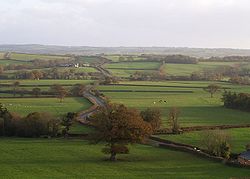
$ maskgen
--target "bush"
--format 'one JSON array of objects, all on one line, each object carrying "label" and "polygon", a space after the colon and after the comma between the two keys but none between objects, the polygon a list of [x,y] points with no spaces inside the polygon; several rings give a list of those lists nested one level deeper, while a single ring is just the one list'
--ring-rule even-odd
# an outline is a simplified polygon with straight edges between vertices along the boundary
[{"label": "bush", "polygon": [[230,156],[230,154],[231,148],[229,143],[230,137],[226,132],[219,130],[215,130],[211,131],[208,131],[204,133],[203,140],[203,144],[206,148],[206,149],[210,154],[228,159]]}]

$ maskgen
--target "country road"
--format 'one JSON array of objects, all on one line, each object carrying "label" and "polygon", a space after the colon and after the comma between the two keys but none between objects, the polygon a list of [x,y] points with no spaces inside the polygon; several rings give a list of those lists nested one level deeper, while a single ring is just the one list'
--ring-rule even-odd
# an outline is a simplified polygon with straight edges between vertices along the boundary
[{"label": "country road", "polygon": [[104,107],[106,106],[105,102],[102,98],[95,96],[90,92],[91,88],[89,89],[85,92],[84,91],[83,97],[84,97],[90,101],[93,105],[88,109],[84,111],[80,112],[80,113],[77,120],[81,123],[83,124],[87,124],[90,122],[86,120],[88,119],[87,118],[93,114],[99,107]]}]

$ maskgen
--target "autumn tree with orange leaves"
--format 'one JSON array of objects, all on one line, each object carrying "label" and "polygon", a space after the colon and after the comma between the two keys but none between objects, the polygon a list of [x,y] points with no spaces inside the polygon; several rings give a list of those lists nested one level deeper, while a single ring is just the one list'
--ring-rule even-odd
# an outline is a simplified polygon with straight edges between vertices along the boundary
[{"label": "autumn tree with orange leaves", "polygon": [[143,120],[141,116],[139,111],[135,109],[131,109],[119,104],[108,104],[107,108],[101,108],[98,112],[94,114],[92,118],[91,117],[92,125],[96,128],[95,132],[91,135],[92,139],[95,143],[104,142],[106,143],[105,147],[102,151],[106,154],[110,154],[110,161],[116,161],[116,154],[128,154],[129,152],[128,144],[138,143],[143,142],[145,138],[146,138],[152,134],[152,129],[151,125]]}]

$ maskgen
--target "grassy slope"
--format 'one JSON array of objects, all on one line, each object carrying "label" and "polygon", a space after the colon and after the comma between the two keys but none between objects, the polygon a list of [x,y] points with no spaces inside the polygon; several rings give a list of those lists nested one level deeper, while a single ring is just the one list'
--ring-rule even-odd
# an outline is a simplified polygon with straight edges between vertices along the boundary
[{"label": "grassy slope", "polygon": [[[245,146],[250,143],[250,129],[248,128],[244,128],[240,129],[233,129],[223,130],[229,135],[230,135],[231,140],[232,152],[239,153],[243,151],[245,151]],[[197,131],[195,132],[186,133],[179,135],[159,135],[160,138],[166,139],[170,140],[187,144],[189,144],[202,147],[204,148],[204,145],[202,141],[203,139],[203,131]]]},{"label": "grassy slope", "polygon": [[224,178],[246,176],[250,176],[250,170],[246,169],[234,168],[210,161],[205,160],[189,154],[185,153],[150,147],[151,146],[137,145],[133,146],[130,155],[118,156],[122,161],[112,163],[102,160],[106,157],[100,152],[102,146],[98,145],[97,146],[91,145],[84,141],[76,140],[71,140],[23,139],[7,139],[0,139],[0,146],[2,153],[0,160],[1,177],[6,178],[146,178],[212,178]]},{"label": "grassy slope", "polygon": [[91,105],[89,101],[83,98],[65,98],[63,103],[59,103],[59,99],[55,98],[10,98],[8,99],[1,99],[0,101],[12,112],[16,112],[22,115],[25,115],[32,112],[49,112],[53,114],[60,115],[64,114],[67,112],[77,112],[81,110],[84,110],[90,107]]}]

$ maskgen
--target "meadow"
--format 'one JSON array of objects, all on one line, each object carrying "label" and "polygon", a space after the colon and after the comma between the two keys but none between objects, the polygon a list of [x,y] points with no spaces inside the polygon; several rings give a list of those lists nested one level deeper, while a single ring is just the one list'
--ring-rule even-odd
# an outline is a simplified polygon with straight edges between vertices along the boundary
[{"label": "meadow", "polygon": [[30,61],[35,59],[46,60],[54,60],[66,59],[70,58],[66,56],[50,55],[47,55],[33,54],[17,53],[11,53],[11,59],[21,60],[26,61]]},{"label": "meadow", "polygon": [[[232,148],[232,152],[236,153],[240,153],[246,150],[246,147],[244,147],[248,144],[250,144],[250,137],[249,139],[250,129],[248,128],[238,128],[234,129],[228,129],[223,131],[230,137],[229,143],[230,143]],[[169,140],[181,143],[193,145],[202,148],[204,148],[204,141],[203,143],[204,137],[204,131],[197,131],[193,132],[190,132],[178,135],[158,135],[160,138]]]},{"label": "meadow", "polygon": [[240,64],[248,64],[248,63],[230,62],[200,62],[197,64],[165,64],[164,67],[164,71],[169,75],[189,76],[194,72],[199,72],[205,69],[214,69],[218,67],[227,66],[232,66]]},{"label": "meadow", "polygon": [[48,112],[55,115],[60,116],[68,112],[78,112],[82,110],[88,109],[91,105],[91,103],[87,100],[83,98],[76,98],[66,97],[62,103],[60,103],[59,99],[55,98],[4,98],[0,99],[0,103],[1,103],[7,107],[9,111],[18,113],[22,115],[26,115],[32,112]]},{"label": "meadow", "polygon": [[250,175],[250,170],[225,166],[224,164],[211,161],[186,153],[157,148],[145,145],[134,145],[130,147],[131,151],[130,155],[118,155],[119,162],[109,162],[104,160],[108,157],[101,153],[102,145],[90,145],[87,141],[81,140],[49,139],[34,139],[12,138],[3,138],[0,140],[1,156],[0,160],[1,176],[3,178],[146,178],[202,178],[215,178],[246,177]]},{"label": "meadow", "polygon": [[0,81],[0,85],[3,84],[13,84],[13,82],[18,81],[20,82],[20,85],[38,86],[40,85],[45,86],[50,86],[54,84],[69,85],[80,84],[84,84],[86,85],[91,83],[95,81],[92,80],[2,80]]},{"label": "meadow", "polygon": [[[144,110],[149,107],[158,108],[162,111],[163,127],[168,127],[168,112],[171,107],[177,107],[181,110],[180,117],[180,124],[183,126],[210,125],[233,124],[250,124],[250,113],[231,109],[224,108],[221,99],[223,90],[215,94],[214,98],[210,98],[210,94],[202,90],[210,83],[204,82],[190,82],[186,81],[185,83],[180,81],[176,82],[172,81],[170,82],[123,82],[124,86],[115,85],[105,86],[99,86],[99,90],[113,102],[128,105],[126,106],[136,108],[140,110]],[[231,88],[227,90],[235,91],[248,92],[250,91],[248,86],[231,85],[225,82],[219,82],[220,85],[226,88]],[[131,85],[135,86],[126,86],[126,84]]]},{"label": "meadow", "polygon": [[[119,58],[122,56],[118,55],[105,55],[104,57],[112,61],[113,62],[119,62]],[[137,60],[136,61],[140,60],[144,60],[145,58],[137,56],[133,56],[133,60]],[[123,54],[123,56],[125,59],[125,61],[128,56],[124,56]]]}]

